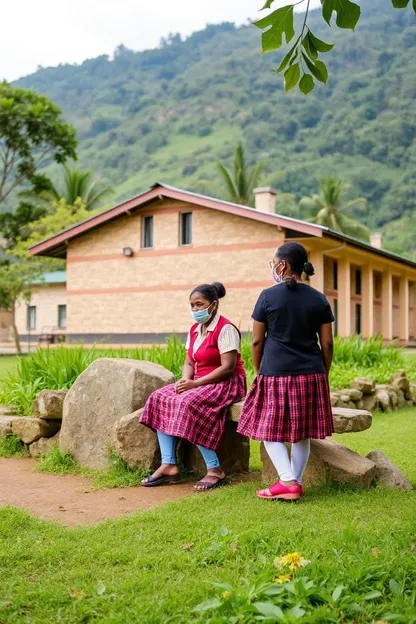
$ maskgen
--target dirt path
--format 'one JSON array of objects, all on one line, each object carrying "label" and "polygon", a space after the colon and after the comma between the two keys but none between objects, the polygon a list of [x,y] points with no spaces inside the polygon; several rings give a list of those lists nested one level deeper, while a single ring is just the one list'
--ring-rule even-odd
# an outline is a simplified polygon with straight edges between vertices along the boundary
[{"label": "dirt path", "polygon": [[[93,523],[121,516],[131,512],[151,509],[156,506],[192,495],[191,489],[193,481],[186,482],[171,486],[152,488],[119,488],[91,491],[92,484],[90,479],[77,476],[67,475],[62,476],[33,472],[37,461],[24,458],[0,458],[0,506],[9,505],[27,509],[32,515],[48,520],[52,520],[63,525],[76,525]],[[247,475],[236,481],[245,480],[251,476]]]}]

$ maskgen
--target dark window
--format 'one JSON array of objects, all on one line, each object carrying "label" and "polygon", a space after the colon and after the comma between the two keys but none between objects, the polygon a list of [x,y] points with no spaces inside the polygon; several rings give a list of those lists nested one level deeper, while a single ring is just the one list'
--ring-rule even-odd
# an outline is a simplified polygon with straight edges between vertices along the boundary
[{"label": "dark window", "polygon": [[58,305],[58,328],[62,329],[66,329],[67,323],[67,306],[65,305]]},{"label": "dark window", "polygon": [[333,313],[335,318],[334,325],[334,335],[337,336],[338,334],[338,300],[336,299],[334,299],[333,304]]},{"label": "dark window", "polygon": [[334,261],[333,266],[333,290],[337,291],[338,289],[338,265],[337,261]]},{"label": "dark window", "polygon": [[192,213],[181,213],[180,218],[180,245],[192,245]]},{"label": "dark window", "polygon": [[361,334],[361,304],[356,304],[355,309],[355,332],[358,336],[359,335]]},{"label": "dark window", "polygon": [[355,294],[357,295],[361,295],[362,291],[362,287],[361,270],[359,269],[358,268],[355,272]]},{"label": "dark window", "polygon": [[36,306],[28,306],[27,309],[27,328],[28,330],[32,330],[36,329]]},{"label": "dark window", "polygon": [[142,248],[153,248],[153,216],[145,216],[142,220]]}]

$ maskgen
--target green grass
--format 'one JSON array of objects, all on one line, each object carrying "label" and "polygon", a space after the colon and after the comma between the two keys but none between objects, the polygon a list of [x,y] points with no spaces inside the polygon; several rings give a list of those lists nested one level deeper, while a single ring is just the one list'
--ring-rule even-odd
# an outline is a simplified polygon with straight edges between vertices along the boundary
[{"label": "green grass", "polygon": [[22,442],[17,436],[13,435],[9,435],[4,437],[0,437],[0,457],[6,458],[13,457],[24,457],[28,455]]},{"label": "green grass", "polygon": [[17,356],[0,356],[0,381],[6,377],[11,373],[13,374],[16,369],[18,359]]},{"label": "green grass", "polygon": [[[10,508],[0,508],[0,622],[30,624],[96,622],[107,624],[138,622],[145,624],[201,622],[213,624],[255,623],[253,612],[260,616],[254,603],[268,603],[261,609],[282,607],[286,619],[269,619],[264,622],[299,622],[303,624],[329,622],[373,623],[379,620],[407,624],[416,622],[415,587],[416,578],[415,545],[416,492],[390,491],[378,487],[367,491],[336,487],[310,487],[304,501],[297,505],[276,504],[258,500],[254,496],[256,484],[244,484],[207,495],[195,496],[158,508],[94,526],[66,528],[32,518],[26,512]],[[415,440],[416,434],[416,409],[388,415],[377,415],[369,432],[340,436],[343,441],[363,452],[376,448],[385,452],[416,482]],[[273,565],[274,559],[289,552],[300,552],[310,563],[295,573],[296,583],[284,586],[282,595],[275,595],[278,586],[272,580],[281,573]],[[194,612],[194,607],[209,599],[221,605],[217,611]],[[214,587],[211,583],[228,583],[232,588]],[[260,582],[272,583],[261,588]]]}]

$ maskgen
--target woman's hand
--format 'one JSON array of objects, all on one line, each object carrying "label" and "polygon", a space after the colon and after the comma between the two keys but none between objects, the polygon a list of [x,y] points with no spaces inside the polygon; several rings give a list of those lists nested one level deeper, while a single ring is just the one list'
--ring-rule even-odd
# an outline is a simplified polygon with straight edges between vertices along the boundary
[{"label": "woman's hand", "polygon": [[179,394],[195,388],[197,387],[197,383],[195,380],[185,379],[180,379],[176,384],[176,393],[178,393]]}]

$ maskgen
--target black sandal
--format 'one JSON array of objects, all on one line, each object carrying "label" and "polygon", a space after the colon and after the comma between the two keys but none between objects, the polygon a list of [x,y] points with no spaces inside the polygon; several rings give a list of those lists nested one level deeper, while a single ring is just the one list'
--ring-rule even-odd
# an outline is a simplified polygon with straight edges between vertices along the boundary
[{"label": "black sandal", "polygon": [[181,479],[180,474],[174,475],[161,475],[157,478],[153,478],[151,474],[147,477],[147,481],[141,482],[141,486],[146,487],[154,487],[162,485],[167,485],[174,484],[178,483]]},{"label": "black sandal", "polygon": [[[218,478],[217,482],[204,481],[202,480],[200,481],[194,486],[193,491],[199,493],[208,491],[225,485],[226,483],[226,477],[222,478],[218,477],[215,476],[217,475],[208,475],[214,477]],[[203,486],[203,488],[199,490],[198,486]]]}]

